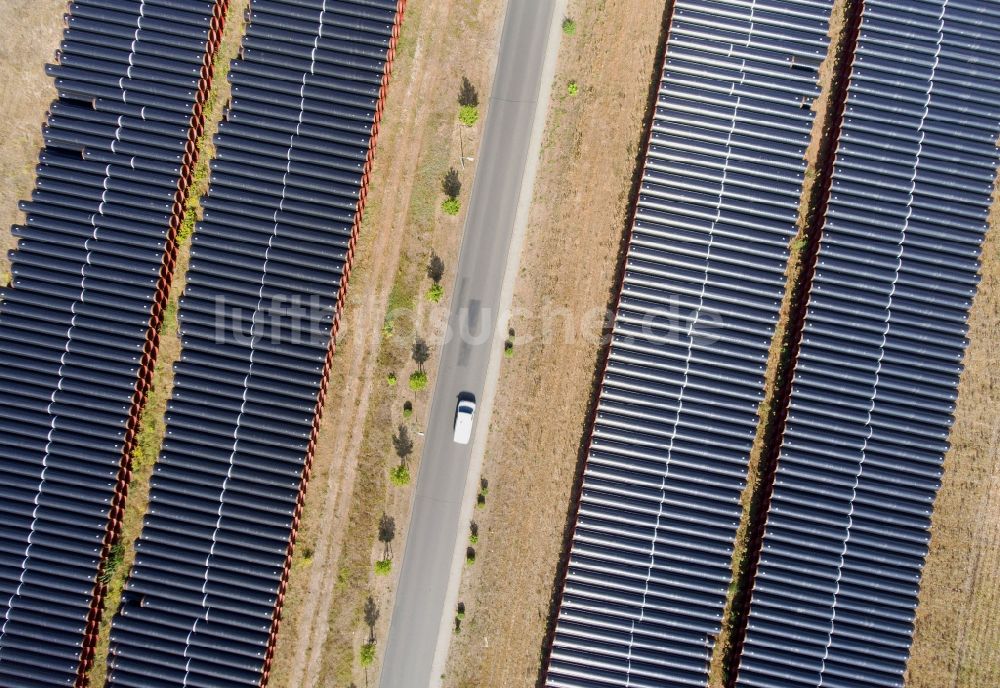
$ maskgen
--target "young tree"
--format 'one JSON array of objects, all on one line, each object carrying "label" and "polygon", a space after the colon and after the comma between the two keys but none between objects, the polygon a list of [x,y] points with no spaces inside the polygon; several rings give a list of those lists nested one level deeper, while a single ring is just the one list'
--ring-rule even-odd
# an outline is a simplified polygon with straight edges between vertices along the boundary
[{"label": "young tree", "polygon": [[360,662],[365,671],[365,675],[366,687],[368,684],[368,677],[367,670],[374,662],[376,655],[376,650],[374,641],[363,644],[360,650]]},{"label": "young tree", "polygon": [[409,386],[412,391],[420,391],[426,388],[428,380],[426,372],[419,370],[410,374],[409,381]]},{"label": "young tree", "polygon": [[401,460],[405,460],[413,451],[413,442],[409,434],[408,429],[405,424],[400,424],[398,428],[397,434],[393,436],[393,445],[397,455]]},{"label": "young tree", "polygon": [[369,643],[374,643],[375,641],[374,628],[380,616],[380,611],[375,601],[372,596],[369,596],[366,601],[364,607],[364,619],[366,624],[369,628]]},{"label": "young tree", "polygon": [[479,100],[478,91],[467,77],[463,76],[458,99],[459,106],[476,108],[479,104]]},{"label": "young tree", "polygon": [[391,556],[391,544],[395,536],[395,523],[394,518],[384,513],[380,518],[378,536],[379,541],[384,545],[384,558],[388,560]]},{"label": "young tree", "polygon": [[443,297],[444,293],[444,289],[440,283],[435,282],[429,288],[426,295],[428,300],[434,303],[439,303]]},{"label": "young tree", "polygon": [[[478,107],[472,106],[461,106],[459,110],[459,114],[458,118],[460,123],[468,127],[472,127],[478,122],[479,116]],[[458,203],[457,199],[448,199],[454,204]],[[457,208],[455,212],[450,214],[457,214]]]},{"label": "young tree", "polygon": [[430,350],[428,345],[424,339],[417,337],[412,348],[412,357],[418,368],[421,372],[423,369],[423,364],[430,358]]},{"label": "young tree", "polygon": [[442,181],[442,190],[447,197],[452,198],[458,197],[461,191],[462,185],[458,171],[452,166],[445,175]]},{"label": "young tree", "polygon": [[479,115],[478,109],[479,101],[478,92],[467,77],[463,77],[458,99],[460,107],[459,112],[459,120],[463,125],[471,127],[478,121]]},{"label": "young tree", "polygon": [[411,477],[405,461],[402,461],[401,463],[393,467],[390,471],[390,479],[393,484],[397,486],[405,486],[410,483]]},{"label": "young tree", "polygon": [[443,259],[435,253],[432,253],[427,266],[427,276],[435,283],[440,282],[443,277],[445,269],[445,265]]}]

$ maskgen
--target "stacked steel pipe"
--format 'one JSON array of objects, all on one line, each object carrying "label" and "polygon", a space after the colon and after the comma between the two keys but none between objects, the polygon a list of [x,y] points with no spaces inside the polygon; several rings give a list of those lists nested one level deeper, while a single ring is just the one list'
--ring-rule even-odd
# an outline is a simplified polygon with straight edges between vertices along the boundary
[{"label": "stacked steel pipe", "polygon": [[709,0],[677,0],[672,14],[659,93],[626,260],[613,333],[592,429],[570,551],[544,684],[577,688],[621,686],[707,686],[709,657],[721,626],[749,456],[759,421],[757,410],[764,391],[764,372],[784,290],[789,239],[794,236],[813,117],[809,105],[818,92],[818,68],[826,54],[830,1],[799,0],[776,3],[720,3]]},{"label": "stacked steel pipe", "polygon": [[167,436],[152,479],[149,508],[121,611],[113,622],[109,679],[111,686],[246,686],[267,684],[294,543],[326,392],[336,337],[366,196],[369,173],[405,0],[254,0],[240,59],[232,64],[233,101],[216,139],[217,149],[203,221],[196,230],[188,279],[179,314],[182,350],[167,414]]},{"label": "stacked steel pipe", "polygon": [[22,204],[27,223],[13,228],[19,249],[11,254],[13,280],[0,301],[0,612],[0,683],[4,688],[86,684],[105,588],[100,575],[119,532],[139,420],[157,353],[157,335],[175,261],[175,242],[196,157],[196,141],[203,131],[202,108],[212,77],[212,59],[220,37],[227,2],[89,0],[71,3],[57,64],[49,67],[59,95],[49,111],[33,200]]},{"label": "stacked steel pipe", "polygon": [[977,287],[980,254],[1000,153],[996,144],[1000,129],[1000,7],[975,0],[865,0],[831,183],[770,502],[755,578],[736,686],[743,688],[902,688],[911,644],[920,578],[928,548],[931,511],[940,482],[965,348],[969,308]]}]

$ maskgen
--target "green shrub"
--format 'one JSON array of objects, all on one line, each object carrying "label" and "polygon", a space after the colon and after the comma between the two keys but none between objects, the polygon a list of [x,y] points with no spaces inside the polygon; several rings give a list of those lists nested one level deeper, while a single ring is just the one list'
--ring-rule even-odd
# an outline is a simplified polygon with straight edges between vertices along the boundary
[{"label": "green shrub", "polygon": [[360,651],[360,662],[363,667],[367,667],[372,665],[375,659],[376,653],[374,641],[363,644]]},{"label": "green shrub", "polygon": [[403,417],[408,419],[412,416],[413,412],[413,407],[412,402],[406,401],[403,405]]},{"label": "green shrub", "polygon": [[575,20],[569,17],[565,17],[562,23],[562,30],[565,35],[575,35],[577,30],[577,26]]},{"label": "green shrub", "polygon": [[461,124],[470,127],[475,125],[479,118],[478,107],[473,105],[462,105],[460,108],[458,117]]},{"label": "green shrub", "polygon": [[426,372],[422,371],[416,371],[409,376],[409,386],[411,390],[416,391],[423,390],[427,385],[428,380]]},{"label": "green shrub", "polygon": [[574,96],[578,94],[579,88],[578,83],[574,80],[568,81],[567,91],[569,95]]},{"label": "green shrub", "polygon": [[427,296],[428,300],[434,303],[439,303],[443,297],[444,293],[443,287],[439,283],[435,283],[428,289]]},{"label": "green shrub", "polygon": [[387,384],[391,387],[397,385],[397,377],[394,372],[390,372],[387,376]]},{"label": "green shrub", "polygon": [[390,479],[393,484],[397,486],[405,486],[409,484],[411,480],[411,478],[408,467],[405,463],[400,463],[391,469],[390,474]]},{"label": "green shrub", "polygon": [[375,562],[375,571],[376,575],[384,576],[389,574],[392,570],[392,559],[381,559]]},{"label": "green shrub", "polygon": [[459,200],[455,198],[447,198],[442,204],[442,208],[445,213],[453,216],[458,214],[462,205]]},{"label": "green shrub", "polygon": [[471,565],[475,563],[476,557],[476,550],[472,547],[468,547],[466,554],[466,565]]}]

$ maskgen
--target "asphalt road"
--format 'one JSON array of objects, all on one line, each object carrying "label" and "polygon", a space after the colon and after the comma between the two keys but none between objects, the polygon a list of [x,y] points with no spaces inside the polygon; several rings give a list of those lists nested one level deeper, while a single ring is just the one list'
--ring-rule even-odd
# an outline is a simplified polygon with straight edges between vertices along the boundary
[{"label": "asphalt road", "polygon": [[[462,501],[469,476],[471,445],[459,445],[452,442],[455,410],[459,393],[472,393],[478,402],[482,396],[494,343],[494,331],[516,214],[529,151],[555,0],[509,0],[503,27],[494,82],[463,237],[449,321],[450,338],[443,346],[438,377],[430,410],[411,521],[381,671],[380,688],[423,688],[439,682],[440,676],[434,676],[434,662],[457,538],[468,525],[461,521]],[[487,421],[477,409],[475,426]]]}]

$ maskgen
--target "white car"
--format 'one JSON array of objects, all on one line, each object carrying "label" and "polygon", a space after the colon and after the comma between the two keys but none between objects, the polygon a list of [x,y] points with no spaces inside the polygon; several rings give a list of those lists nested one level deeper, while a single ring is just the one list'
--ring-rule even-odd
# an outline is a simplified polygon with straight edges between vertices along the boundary
[{"label": "white car", "polygon": [[460,399],[457,406],[454,427],[454,442],[465,445],[469,443],[471,436],[476,405],[474,401],[467,399]]}]

